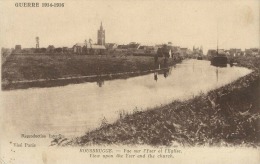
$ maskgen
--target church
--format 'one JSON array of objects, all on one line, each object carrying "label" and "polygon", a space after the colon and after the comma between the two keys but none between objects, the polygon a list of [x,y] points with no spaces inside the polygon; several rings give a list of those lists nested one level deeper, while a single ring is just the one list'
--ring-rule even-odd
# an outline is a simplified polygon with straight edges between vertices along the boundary
[{"label": "church", "polygon": [[105,46],[105,30],[103,29],[102,22],[101,23],[100,28],[97,33],[97,43],[98,45],[102,45]]},{"label": "church", "polygon": [[100,28],[97,33],[97,44],[92,44],[92,40],[90,38],[88,42],[86,39],[84,43],[78,43],[73,46],[73,51],[75,54],[88,55],[101,55],[105,54],[105,49],[106,51],[105,44],[105,30],[103,29],[102,22],[101,23]]}]

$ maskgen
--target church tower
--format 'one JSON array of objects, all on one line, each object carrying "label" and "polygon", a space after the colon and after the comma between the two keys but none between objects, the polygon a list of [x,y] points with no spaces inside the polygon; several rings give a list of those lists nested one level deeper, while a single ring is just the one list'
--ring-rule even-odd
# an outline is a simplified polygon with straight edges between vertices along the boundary
[{"label": "church tower", "polygon": [[105,30],[103,29],[102,22],[101,23],[99,31],[98,29],[97,38],[97,44],[100,45],[104,45],[105,47]]}]

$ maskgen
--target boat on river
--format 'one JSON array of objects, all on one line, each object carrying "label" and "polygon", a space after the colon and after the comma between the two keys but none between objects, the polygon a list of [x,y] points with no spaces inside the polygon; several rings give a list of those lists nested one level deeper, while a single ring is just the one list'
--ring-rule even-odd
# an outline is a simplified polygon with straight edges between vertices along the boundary
[{"label": "boat on river", "polygon": [[225,52],[219,52],[218,45],[218,40],[217,42],[217,51],[215,55],[213,57],[212,55],[211,61],[211,65],[218,67],[227,67],[228,61],[228,60],[227,56]]},{"label": "boat on river", "polygon": [[211,65],[218,67],[227,67],[228,62],[228,58],[227,58],[226,54],[218,54],[217,52],[217,55],[213,57],[212,57],[211,61]]}]

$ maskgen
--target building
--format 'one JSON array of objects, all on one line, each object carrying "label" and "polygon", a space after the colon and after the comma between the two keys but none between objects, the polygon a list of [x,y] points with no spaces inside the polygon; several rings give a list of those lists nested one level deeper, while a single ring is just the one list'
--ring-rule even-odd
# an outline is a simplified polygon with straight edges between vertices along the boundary
[{"label": "building", "polygon": [[241,56],[242,54],[242,53],[241,49],[231,48],[233,49],[231,49],[228,51],[227,51],[229,55],[234,57],[237,56]]},{"label": "building", "polygon": [[128,47],[128,51],[129,53],[133,53],[137,51],[140,46],[140,44],[135,42],[132,42],[127,45]]},{"label": "building", "polygon": [[116,49],[114,49],[118,52],[127,52],[128,50],[128,45],[118,45]]},{"label": "building", "polygon": [[209,49],[207,53],[207,56],[211,57],[217,55],[217,50],[213,49]]},{"label": "building", "polygon": [[188,48],[180,48],[181,53],[187,53],[188,52]]},{"label": "building", "polygon": [[139,48],[140,46],[140,44],[135,42],[130,42],[128,45],[128,49],[135,49],[135,50]]},{"label": "building", "polygon": [[16,53],[20,53],[22,49],[21,45],[15,45],[15,49],[14,52]]},{"label": "building", "polygon": [[90,39],[89,42],[85,41],[85,43],[78,43],[74,45],[72,49],[73,49],[73,53],[83,55],[101,55],[105,54],[106,48],[104,45],[100,45],[92,44]]},{"label": "building", "polygon": [[260,56],[260,49],[256,48],[251,48],[249,49],[245,49],[245,55],[248,56]]},{"label": "building", "polygon": [[154,46],[150,46],[143,45],[139,46],[139,48],[133,53],[136,55],[152,55],[156,54],[157,50],[155,50]]},{"label": "building", "polygon": [[104,55],[106,50],[105,46],[103,45],[92,45],[91,47],[87,48],[87,50],[88,54],[93,55]]},{"label": "building", "polygon": [[105,45],[105,30],[103,29],[102,22],[101,23],[99,31],[98,29],[97,38],[97,44],[100,45],[106,46]]},{"label": "building", "polygon": [[46,50],[46,51],[50,53],[54,52],[55,48],[53,45],[49,45]]},{"label": "building", "polygon": [[82,54],[83,53],[83,49],[85,45],[84,43],[77,43],[71,48],[73,49],[73,53],[78,54]]},{"label": "building", "polygon": [[181,50],[179,46],[175,46],[170,45],[166,46],[170,49],[173,54],[177,55],[178,53],[178,56],[181,52]]},{"label": "building", "polygon": [[33,53],[35,52],[35,48],[23,48],[22,51],[22,53],[30,53],[28,54]]},{"label": "building", "polygon": [[105,45],[106,49],[111,50],[112,50],[116,49],[118,45],[115,43],[106,43]]},{"label": "building", "polygon": [[15,45],[15,50],[17,51],[21,51],[22,48],[21,45]]},{"label": "building", "polygon": [[202,46],[198,47],[193,46],[193,53],[196,55],[203,55],[203,47]]}]

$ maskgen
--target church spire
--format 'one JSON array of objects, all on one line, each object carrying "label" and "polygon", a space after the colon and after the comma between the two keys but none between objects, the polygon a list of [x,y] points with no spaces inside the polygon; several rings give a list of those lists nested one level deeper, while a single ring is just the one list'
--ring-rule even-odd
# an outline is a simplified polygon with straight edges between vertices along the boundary
[{"label": "church spire", "polygon": [[101,20],[100,29],[98,31],[97,40],[97,44],[100,45],[105,45],[105,30],[103,28],[102,22]]},{"label": "church spire", "polygon": [[103,30],[102,21],[101,22],[100,29]]}]

